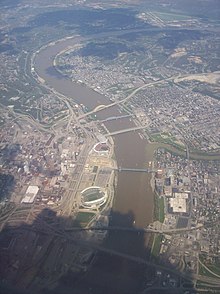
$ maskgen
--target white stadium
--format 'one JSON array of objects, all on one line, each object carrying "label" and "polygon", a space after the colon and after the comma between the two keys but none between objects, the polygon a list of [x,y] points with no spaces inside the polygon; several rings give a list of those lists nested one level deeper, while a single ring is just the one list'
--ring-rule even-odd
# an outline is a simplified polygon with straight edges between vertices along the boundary
[{"label": "white stadium", "polygon": [[106,190],[101,188],[97,186],[92,186],[85,189],[81,192],[81,202],[83,207],[86,208],[94,209],[99,207],[103,205],[106,201],[108,197]]}]

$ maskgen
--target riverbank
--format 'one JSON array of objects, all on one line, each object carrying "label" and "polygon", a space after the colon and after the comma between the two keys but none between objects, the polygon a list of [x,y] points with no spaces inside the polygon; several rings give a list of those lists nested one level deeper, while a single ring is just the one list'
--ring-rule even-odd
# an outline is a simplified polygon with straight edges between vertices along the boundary
[{"label": "riverbank", "polygon": [[[114,181],[115,192],[113,204],[111,211],[110,225],[121,227],[137,227],[142,228],[146,227],[152,222],[154,214],[154,183],[152,174],[127,172],[115,172]],[[53,64],[54,58],[61,50],[65,49],[69,42],[74,43],[74,40],[64,40],[66,41],[45,48],[36,55],[34,67],[38,75],[45,83],[47,87],[80,104],[83,104],[90,109],[94,109],[99,105],[109,104],[108,99],[89,88],[73,82],[60,75],[55,69]],[[139,265],[129,262],[126,259],[98,252],[96,261],[92,266],[91,270],[87,272],[83,280],[95,282],[99,285],[106,282],[117,283],[119,277],[123,277],[125,282],[123,286],[127,288],[130,281],[134,280],[138,287],[142,281],[142,276],[145,269]],[[154,152],[160,146],[156,143],[150,143],[142,137],[142,139],[137,132],[131,132],[113,136],[114,152],[111,156],[117,160],[117,166],[132,168],[146,168],[154,162]],[[149,256],[149,246],[151,246],[148,234],[137,234],[137,232],[125,232],[109,231],[109,235],[104,241],[102,246],[119,252],[126,253],[131,256],[136,256],[144,258],[146,260]],[[109,132],[136,127],[135,122],[128,118],[107,122],[106,121],[105,126]],[[109,117],[118,116],[125,114],[119,106],[115,106],[97,113],[97,119],[103,120]],[[135,269],[135,278],[134,275],[134,267]],[[37,82],[41,83],[41,79]]]},{"label": "riverbank", "polygon": [[[72,38],[51,44],[47,47],[45,46],[35,54],[34,63],[34,69],[39,77],[46,82],[42,85],[61,94],[69,99],[72,99],[78,103],[82,103],[91,110],[100,105],[109,104],[108,100],[105,96],[98,93],[93,90],[72,81],[60,75],[56,70],[53,63],[56,55],[69,46],[74,46],[83,40],[76,38]],[[145,227],[152,221],[153,213],[153,193],[151,185],[151,175],[144,173],[126,173],[122,172],[117,174],[117,184],[115,194],[115,199],[113,205],[113,211],[125,216],[125,220],[131,211],[132,212],[135,226],[141,227]],[[152,159],[153,152],[146,156],[146,140],[141,139],[137,132],[132,132],[119,135],[113,137],[115,147],[114,152],[115,157],[118,166],[125,167],[136,168],[134,167],[142,168],[146,167]],[[129,118],[125,118],[118,121],[105,122],[105,126],[110,132],[128,128],[135,127],[135,123]],[[109,117],[121,115],[122,110],[116,104],[115,106],[97,113],[97,119],[101,120]],[[113,221],[120,226],[120,221],[118,217]],[[128,243],[130,243],[130,237],[128,236]],[[52,74],[55,70],[58,74]]]},{"label": "riverbank", "polygon": [[[189,158],[192,160],[220,160],[220,153],[207,153],[197,150],[199,151],[193,151],[189,150]],[[175,147],[169,144],[167,144],[160,142],[161,143],[155,142],[151,142],[148,144],[152,144],[156,146],[155,148],[163,148],[168,151],[176,155],[186,157],[186,151]]]}]

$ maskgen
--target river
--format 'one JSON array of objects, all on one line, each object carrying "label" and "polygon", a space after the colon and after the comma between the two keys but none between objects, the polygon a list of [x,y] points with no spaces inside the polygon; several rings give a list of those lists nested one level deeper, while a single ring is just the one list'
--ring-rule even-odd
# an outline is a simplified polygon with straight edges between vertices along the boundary
[{"label": "river", "polygon": [[[111,223],[118,226],[128,226],[145,227],[152,221],[153,215],[153,192],[150,184],[151,174],[144,173],[124,172],[119,172],[117,180]],[[108,98],[83,85],[73,82],[56,71],[53,65],[53,60],[57,54],[68,47],[73,46],[82,40],[79,36],[75,38],[63,40],[52,45],[48,46],[41,50],[36,54],[34,62],[35,70],[40,77],[44,79],[47,85],[62,94],[73,99],[78,103],[82,103],[90,109],[92,109],[101,104],[111,104]],[[153,146],[144,139],[141,139],[137,131],[114,136],[115,154],[118,166],[134,168],[144,168],[148,167],[149,161],[153,161]],[[134,255],[146,257],[147,253],[147,241],[146,237],[135,233],[113,233],[112,231],[106,241],[106,246]],[[139,278],[135,279],[132,285],[129,284],[131,273],[135,267],[126,261],[121,261],[117,258],[103,256],[99,260],[92,272],[91,281],[93,276],[97,270],[99,275],[104,273],[97,264],[102,263],[101,268],[105,268],[108,273],[108,277],[107,281],[111,281],[110,274],[112,267],[117,267],[116,272],[124,277],[126,286],[124,285],[121,290],[114,290],[115,292],[119,291],[123,293],[122,289],[137,287]],[[136,126],[130,118],[123,119],[104,123],[109,131],[113,131]],[[102,119],[107,117],[120,115],[119,108],[115,106],[97,113],[97,117]],[[115,283],[115,278],[112,277],[112,283]],[[103,283],[107,279],[103,278]]]}]

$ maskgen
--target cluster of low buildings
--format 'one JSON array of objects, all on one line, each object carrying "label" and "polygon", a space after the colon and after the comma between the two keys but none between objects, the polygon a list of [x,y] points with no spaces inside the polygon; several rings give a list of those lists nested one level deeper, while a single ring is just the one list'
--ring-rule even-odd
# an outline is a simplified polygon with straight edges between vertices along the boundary
[{"label": "cluster of low buildings", "polygon": [[189,261],[191,266],[185,270],[197,273],[198,267],[198,260],[202,257],[214,264],[219,262],[220,244],[219,229],[217,225],[220,208],[220,200],[218,196],[220,188],[220,178],[219,161],[209,161],[189,160],[169,152],[163,149],[158,149],[156,156],[158,171],[155,176],[155,190],[159,198],[164,200],[164,219],[163,224],[159,225],[156,221],[154,225],[165,230],[176,231],[180,230],[174,234],[164,234],[160,251],[160,257],[170,262],[177,267],[184,269],[180,259],[183,257]]},{"label": "cluster of low buildings", "polygon": [[[191,81],[186,82],[176,79],[180,75],[184,75],[184,65],[189,63],[190,53],[196,50],[202,50],[204,44],[200,41],[190,44],[185,47],[177,48],[173,51],[169,49],[165,50],[157,44],[153,53],[148,47],[154,41],[148,40],[150,42],[141,44],[146,51],[143,62],[139,61],[143,53],[140,53],[137,48],[136,54],[129,53],[130,47],[122,53],[118,53],[118,57],[113,60],[83,52],[87,49],[85,44],[83,48],[71,49],[60,55],[57,59],[57,67],[74,80],[82,82],[91,88],[107,96],[111,100],[118,100],[126,97],[130,91],[149,83],[173,77],[175,77],[174,82],[164,81],[160,85],[141,90],[133,96],[128,106],[132,112],[141,109],[143,113],[140,118],[140,122],[147,123],[149,133],[153,136],[156,134],[168,133],[170,138],[161,141],[174,144],[173,145],[183,149],[186,143],[194,150],[199,150],[202,152],[217,152],[220,148],[220,134],[218,123],[220,104],[218,100],[194,90],[199,83],[191,77]],[[154,54],[164,54],[165,51],[168,54],[172,53],[166,61],[166,66],[156,66],[150,67],[147,63],[151,64]],[[192,72],[196,72],[200,66],[204,65],[204,60],[200,59],[202,64],[194,62],[189,66],[193,67]],[[184,59],[178,64],[179,68],[172,65],[176,63],[179,57],[174,54],[184,54]],[[211,39],[210,48],[205,48],[212,53],[215,45]],[[103,40],[99,42],[104,49],[109,43]],[[208,83],[211,78],[200,76]],[[93,46],[100,45],[94,43]]]},{"label": "cluster of low buildings", "polygon": [[[174,85],[172,86],[165,85],[162,87],[153,87],[139,93],[132,98],[132,104],[134,108],[139,107],[145,112],[146,118],[148,121],[148,130],[150,134],[155,135],[153,134],[169,133],[169,137],[173,137],[169,143],[180,147],[186,143],[194,150],[200,150],[203,152],[217,151],[220,147],[220,133],[218,125],[220,106],[219,101],[208,96],[197,93],[192,93],[190,90],[184,89]],[[162,139],[165,143],[167,141]]]},{"label": "cluster of low buildings", "polygon": [[[126,90],[131,89],[135,87],[140,86],[144,84],[143,78],[142,78],[136,73],[132,73],[131,68],[125,67],[122,61],[121,61],[116,65],[110,60],[107,64],[103,65],[103,63],[98,57],[92,56],[83,56],[73,55],[68,50],[65,55],[61,55],[58,60],[57,66],[75,81],[81,82],[81,81],[89,87],[106,96],[113,100],[124,98],[126,95]],[[64,66],[68,63],[68,67]]]}]

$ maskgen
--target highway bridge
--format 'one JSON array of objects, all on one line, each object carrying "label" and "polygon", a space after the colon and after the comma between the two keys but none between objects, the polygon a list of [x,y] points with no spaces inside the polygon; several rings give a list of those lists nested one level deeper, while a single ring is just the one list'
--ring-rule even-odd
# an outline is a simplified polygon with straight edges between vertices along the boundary
[{"label": "highway bridge", "polygon": [[122,119],[125,118],[132,117],[132,115],[130,114],[126,114],[128,115],[116,116],[109,117],[105,119],[100,121],[101,122],[106,122],[114,120]]},{"label": "highway bridge", "polygon": [[141,228],[129,227],[111,226],[87,227],[89,228],[75,227],[67,228],[64,230],[65,232],[70,231],[84,231],[88,230],[97,231],[120,231],[129,232],[144,233],[148,233],[167,234],[177,234],[190,231],[197,230],[203,227],[203,225],[199,225],[199,226],[187,228],[183,228],[165,229],[157,230],[159,229],[147,228]]},{"label": "highway bridge", "polygon": [[138,126],[136,127],[125,129],[120,130],[106,134],[105,136],[108,137],[108,136],[112,136],[125,133],[138,130],[146,129],[146,126]]},{"label": "highway bridge", "polygon": [[[34,227],[28,226],[24,226],[19,229],[24,230],[40,232],[45,233],[43,234],[53,235],[59,238],[65,239],[79,246],[92,249],[94,250],[101,251],[106,253],[124,258],[128,260],[156,268],[156,269],[161,270],[168,272],[173,273],[185,279],[190,280],[198,280],[202,282],[210,284],[213,286],[220,286],[220,279],[217,277],[212,277],[204,276],[197,274],[186,273],[176,270],[176,268],[173,268],[164,264],[159,264],[150,261],[145,258],[140,257],[121,252],[110,248],[106,248],[105,246],[96,244],[90,241],[85,240],[77,238],[70,234],[70,231],[66,230],[59,229],[51,225],[47,224],[47,226]],[[137,231],[138,233],[139,229],[134,228],[116,227],[102,227],[104,228],[97,227],[92,228],[88,228],[89,230],[94,229],[98,230],[110,228],[113,229],[119,229],[123,230],[127,229]],[[196,226],[198,227],[187,229],[174,229],[168,231],[184,231],[195,230],[201,228],[201,226]],[[157,230],[145,229],[140,230],[148,230],[155,231]],[[164,233],[169,230],[163,230]]]},{"label": "highway bridge", "polygon": [[[123,99],[119,101],[116,101],[110,104],[104,105],[99,105],[91,111],[87,113],[83,113],[85,114],[79,116],[78,119],[78,120],[95,113],[114,106],[118,105],[123,104],[128,100],[130,99],[136,94],[140,91],[147,88],[152,86],[155,85],[166,82],[167,81],[172,80],[176,77],[173,76],[171,77],[162,79],[162,80],[155,81],[147,84],[145,84],[135,89],[134,90],[133,92]],[[176,76],[179,77],[180,75]]]},{"label": "highway bridge", "polygon": [[[107,248],[102,245],[95,244],[95,243],[77,238],[77,239],[72,236],[68,232],[58,230],[54,228],[54,230],[50,231],[49,232],[47,227],[47,229],[42,227],[40,228],[24,226],[20,229],[22,230],[26,230],[40,232],[45,233],[50,235],[54,235],[61,238],[68,240],[73,243],[82,247],[86,247],[90,248],[94,250],[101,251],[109,254],[112,255],[118,256],[140,264],[145,264],[145,265],[153,267],[159,270],[167,271],[168,272],[173,273],[185,279],[190,280],[198,280],[202,282],[208,283],[212,285],[216,285],[220,286],[220,279],[216,277],[210,277],[204,276],[197,274],[190,274],[178,271],[174,268],[162,264],[158,264],[154,262],[149,261],[145,258],[140,257],[121,252],[118,251],[113,249]],[[95,228],[100,230],[102,228]]]},{"label": "highway bridge", "polygon": [[128,172],[139,172],[152,173],[156,172],[156,169],[151,169],[153,168],[148,169],[136,168],[125,168],[119,167],[118,169],[114,169],[120,172],[125,172],[123,171]]}]

